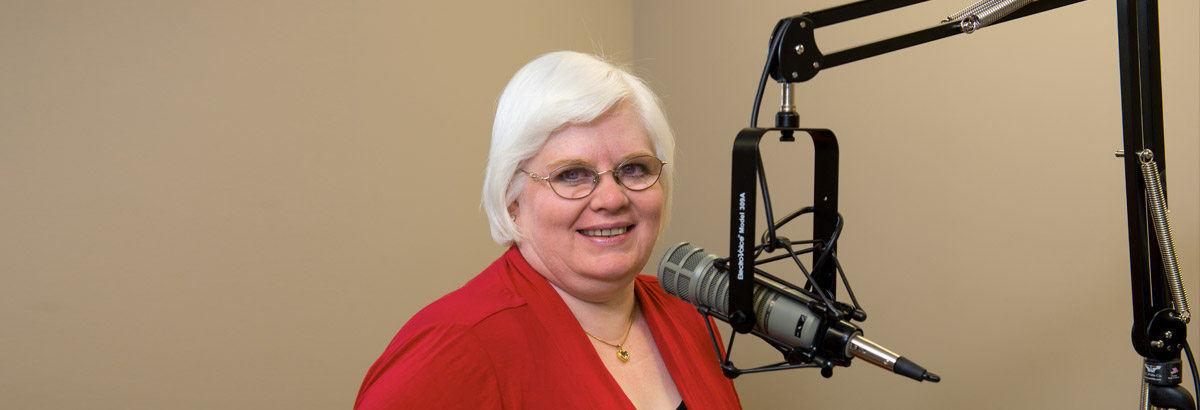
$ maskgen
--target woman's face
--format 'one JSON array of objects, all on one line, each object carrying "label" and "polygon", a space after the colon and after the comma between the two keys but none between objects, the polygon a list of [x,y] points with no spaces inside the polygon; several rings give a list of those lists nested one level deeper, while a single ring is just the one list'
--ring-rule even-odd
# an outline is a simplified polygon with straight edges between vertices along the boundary
[{"label": "woman's face", "polygon": [[[556,286],[578,297],[597,301],[627,287],[646,264],[657,237],[664,205],[664,195],[660,182],[642,191],[632,191],[618,184],[611,173],[604,173],[590,195],[581,199],[565,199],[556,194],[546,181],[528,180],[512,209],[518,227],[524,238],[517,246],[530,264]],[[522,170],[544,176],[562,165],[579,164],[600,171],[614,169],[624,160],[638,156],[654,154],[647,131],[633,110],[622,105],[589,123],[569,125],[552,134],[540,152],[525,162]]]}]

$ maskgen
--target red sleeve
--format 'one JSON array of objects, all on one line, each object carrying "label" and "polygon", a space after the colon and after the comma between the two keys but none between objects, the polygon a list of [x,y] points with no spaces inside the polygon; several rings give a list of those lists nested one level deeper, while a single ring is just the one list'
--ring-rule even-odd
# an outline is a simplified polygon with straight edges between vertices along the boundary
[{"label": "red sleeve", "polygon": [[400,332],[369,371],[362,385],[354,408],[358,410],[397,409],[502,408],[495,370],[476,335],[468,327],[417,323],[411,323]]}]

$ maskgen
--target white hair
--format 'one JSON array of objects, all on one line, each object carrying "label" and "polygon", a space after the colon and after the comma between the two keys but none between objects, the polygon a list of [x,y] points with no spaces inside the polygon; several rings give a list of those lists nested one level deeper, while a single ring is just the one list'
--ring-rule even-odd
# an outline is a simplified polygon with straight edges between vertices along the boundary
[{"label": "white hair", "polygon": [[[482,206],[488,217],[493,238],[499,245],[510,246],[521,241],[522,237],[509,212],[509,206],[515,202],[521,190],[530,179],[517,171],[522,163],[539,152],[553,132],[571,124],[588,123],[607,112],[619,103],[626,104],[638,114],[649,135],[656,157],[673,164],[674,138],[659,99],[642,80],[625,70],[592,55],[567,51],[560,51],[542,55],[521,68],[509,82],[498,102],[482,193]],[[665,226],[669,216],[673,175],[672,166],[664,167],[658,183],[662,185],[665,201],[660,232]]]}]

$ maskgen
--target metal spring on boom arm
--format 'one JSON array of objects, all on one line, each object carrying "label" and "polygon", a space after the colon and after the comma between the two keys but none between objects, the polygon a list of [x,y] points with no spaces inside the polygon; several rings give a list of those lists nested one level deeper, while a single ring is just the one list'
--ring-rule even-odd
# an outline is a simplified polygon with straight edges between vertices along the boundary
[{"label": "metal spring on boom arm", "polygon": [[1162,189],[1157,165],[1150,150],[1143,150],[1138,153],[1141,164],[1150,214],[1157,234],[1157,238],[1164,265],[1168,287],[1172,297],[1176,314],[1187,324],[1190,320],[1190,310],[1187,297],[1176,258],[1166,205]]},{"label": "metal spring on boom arm", "polygon": [[947,17],[943,22],[959,21],[962,32],[970,34],[997,21],[1034,1],[1035,0],[981,0]]}]

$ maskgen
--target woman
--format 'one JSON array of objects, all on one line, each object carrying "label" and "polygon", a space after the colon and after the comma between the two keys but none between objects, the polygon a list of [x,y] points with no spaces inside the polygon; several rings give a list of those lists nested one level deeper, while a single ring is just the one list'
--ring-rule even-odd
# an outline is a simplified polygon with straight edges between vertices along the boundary
[{"label": "woman", "polygon": [[518,71],[499,100],[482,200],[496,241],[511,248],[469,283],[423,309],[404,326],[364,379],[356,404],[357,409],[411,408],[602,409],[740,409],[732,382],[722,376],[703,318],[693,307],[664,293],[653,276],[640,275],[666,219],[672,179],[670,169],[674,140],[657,98],[638,78],[592,56],[573,52],[556,52],[539,57]]}]

